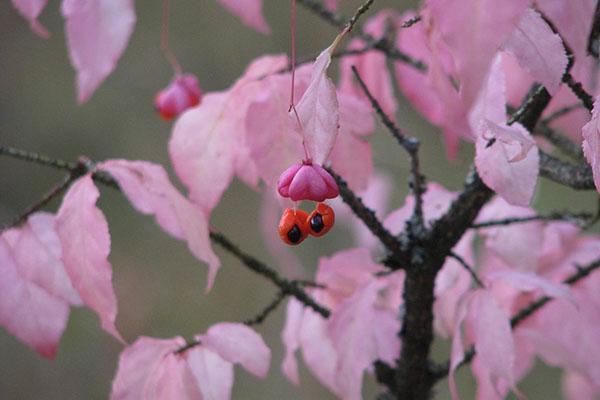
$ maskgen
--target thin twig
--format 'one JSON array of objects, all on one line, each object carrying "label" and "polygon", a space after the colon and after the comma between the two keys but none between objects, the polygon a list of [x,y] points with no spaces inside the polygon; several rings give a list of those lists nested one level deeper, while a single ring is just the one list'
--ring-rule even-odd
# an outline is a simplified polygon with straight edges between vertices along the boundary
[{"label": "thin twig", "polygon": [[201,345],[201,342],[197,340],[190,340],[183,346],[179,348],[172,353],[177,354],[181,354],[190,349],[199,345]]},{"label": "thin twig", "polygon": [[424,179],[420,171],[418,154],[420,143],[416,138],[408,137],[402,133],[400,129],[383,110],[379,103],[374,97],[361,77],[355,66],[352,66],[352,71],[361,88],[370,101],[373,109],[377,112],[382,122],[398,142],[406,151],[409,155],[411,164],[411,187],[415,200],[414,214],[415,220],[415,226],[419,229],[423,229],[423,203],[422,196],[425,191],[424,184]]},{"label": "thin twig", "polygon": [[0,231],[1,231],[15,227],[26,221],[30,215],[42,209],[50,203],[55,198],[62,194],[71,184],[74,181],[79,177],[74,174],[68,174],[38,201],[32,205],[28,207],[8,224],[0,227]]},{"label": "thin twig", "polygon": [[463,268],[467,270],[478,286],[482,288],[485,288],[485,286],[478,276],[474,269],[464,260],[461,256],[454,252],[450,252],[448,256],[459,262]]},{"label": "thin twig", "polygon": [[359,18],[365,13],[366,13],[372,4],[374,0],[368,0],[360,6],[356,11],[347,24],[345,28],[347,32],[351,32],[353,29]]},{"label": "thin twig", "polygon": [[555,120],[583,107],[583,105],[579,103],[575,103],[577,104],[572,104],[561,108],[551,113],[540,121],[540,123],[548,125]]},{"label": "thin twig", "polygon": [[411,27],[417,23],[422,20],[422,17],[419,15],[416,16],[411,18],[403,22],[400,27],[403,28],[407,28]]},{"label": "thin twig", "polygon": [[276,309],[287,296],[286,292],[279,291],[275,299],[270,303],[257,315],[253,318],[245,321],[243,323],[249,326],[261,324],[268,316],[270,314]]},{"label": "thin twig", "polygon": [[471,226],[474,229],[479,229],[497,226],[505,226],[513,224],[525,223],[535,221],[563,221],[572,222],[581,225],[586,223],[594,217],[591,213],[584,212],[580,213],[572,213],[567,211],[559,212],[558,211],[549,214],[528,216],[526,217],[511,217],[498,220],[493,220],[476,223]]},{"label": "thin twig", "polygon": [[592,96],[586,92],[581,83],[575,80],[573,76],[568,72],[563,78],[563,82],[565,82],[575,95],[576,97],[580,99],[585,107],[591,112],[593,109],[593,105],[594,101]]},{"label": "thin twig", "polygon": [[322,316],[326,318],[330,317],[330,311],[326,308],[318,303],[313,299],[296,283],[283,278],[273,269],[269,267],[261,261],[248,254],[243,251],[226,237],[223,234],[212,231],[210,235],[211,240],[219,245],[224,249],[237,258],[247,267],[256,273],[266,278],[280,288],[286,294],[293,296],[306,306],[311,308]]},{"label": "thin twig", "polygon": [[35,152],[27,151],[7,146],[0,145],[0,155],[5,155],[13,158],[22,160],[70,172],[77,168],[77,163],[69,162],[59,159],[52,158]]}]

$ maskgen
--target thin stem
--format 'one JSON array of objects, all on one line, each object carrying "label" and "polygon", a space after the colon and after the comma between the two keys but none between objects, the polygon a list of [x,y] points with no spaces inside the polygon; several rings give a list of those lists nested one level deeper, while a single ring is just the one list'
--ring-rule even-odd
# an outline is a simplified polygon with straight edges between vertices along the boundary
[{"label": "thin stem", "polygon": [[569,105],[559,109],[551,113],[546,117],[540,121],[543,124],[549,125],[551,123],[555,120],[583,107],[583,105],[579,103]]},{"label": "thin stem", "polygon": [[[291,80],[290,101],[290,105],[288,111],[294,110],[297,115],[294,105],[295,79],[296,57],[296,0],[292,0],[291,3]],[[299,125],[301,123],[298,121]]]},{"label": "thin stem", "polygon": [[475,271],[461,256],[454,252],[450,252],[448,256],[454,259],[461,264],[462,267],[467,270],[478,286],[482,288],[485,288],[485,286],[478,276]]},{"label": "thin stem", "polygon": [[181,354],[190,349],[199,345],[201,345],[201,342],[197,340],[190,340],[183,346],[173,352],[175,354]]},{"label": "thin stem", "polygon": [[581,100],[583,105],[591,112],[593,109],[593,105],[594,101],[592,96],[586,92],[581,83],[576,81],[573,76],[568,72],[563,78],[563,82],[565,82],[575,95]]},{"label": "thin stem", "polygon": [[524,223],[535,221],[564,221],[573,222],[577,224],[583,224],[591,220],[594,216],[590,213],[584,212],[583,213],[559,212],[558,211],[544,215],[536,215],[525,217],[512,217],[499,220],[493,220],[476,223],[471,226],[474,229],[480,229],[497,226],[505,226],[513,224]]},{"label": "thin stem", "polygon": [[28,207],[8,224],[5,226],[0,227],[0,231],[18,226],[27,220],[29,216],[45,207],[55,198],[62,194],[72,183],[72,182],[79,177],[74,174],[68,174],[38,201],[32,205]]},{"label": "thin stem", "polygon": [[261,324],[272,312],[276,310],[281,303],[288,295],[283,291],[279,291],[275,299],[270,303],[257,315],[253,318],[245,321],[243,323],[249,326]]},{"label": "thin stem", "polygon": [[0,145],[0,155],[5,155],[13,158],[22,160],[70,172],[77,168],[77,164],[75,163],[49,157],[35,152],[27,151],[7,146]]},{"label": "thin stem", "polygon": [[417,23],[422,20],[422,17],[419,15],[416,16],[411,18],[403,22],[400,27],[403,28],[409,28],[416,24]]}]

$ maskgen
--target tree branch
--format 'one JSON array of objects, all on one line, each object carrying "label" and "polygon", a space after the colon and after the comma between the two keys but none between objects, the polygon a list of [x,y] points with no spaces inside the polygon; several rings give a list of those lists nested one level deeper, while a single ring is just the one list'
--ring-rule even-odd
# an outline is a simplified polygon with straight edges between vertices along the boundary
[{"label": "tree branch", "polygon": [[287,296],[287,294],[282,291],[279,291],[275,299],[270,303],[257,315],[253,318],[245,321],[243,323],[249,326],[261,324],[268,316],[270,314],[276,309]]},{"label": "tree branch", "polygon": [[406,151],[409,155],[411,166],[411,177],[410,184],[415,200],[415,204],[413,216],[414,220],[410,226],[421,232],[412,232],[413,234],[417,233],[417,236],[422,236],[422,232],[424,228],[423,221],[423,203],[422,196],[425,191],[424,182],[424,178],[420,172],[418,152],[419,152],[420,142],[415,138],[404,135],[398,127],[384,111],[372,94],[358,72],[355,66],[352,66],[352,70],[361,88],[370,101],[373,108],[379,116],[382,122],[391,134]]},{"label": "tree branch", "polygon": [[576,81],[573,76],[569,72],[563,78],[563,82],[565,82],[572,91],[582,102],[585,107],[591,112],[593,109],[593,105],[594,101],[592,96],[586,92],[581,83]]},{"label": "tree branch", "polygon": [[540,175],[560,184],[576,190],[595,190],[592,172],[590,166],[585,164],[581,164],[575,165],[557,158],[544,152],[540,148],[539,152],[540,156]]},{"label": "tree branch", "polygon": [[476,229],[480,229],[497,226],[505,226],[513,224],[524,223],[535,221],[562,221],[573,222],[579,225],[584,224],[592,219],[594,215],[586,212],[580,213],[573,213],[566,211],[556,211],[549,214],[541,215],[536,215],[525,217],[513,217],[496,220],[486,221],[473,224],[471,228]]},{"label": "tree branch", "polygon": [[[398,50],[393,43],[384,38],[377,40],[370,35],[362,31],[356,34],[368,45],[384,53],[387,57],[410,65],[418,70],[425,72],[428,68],[422,61],[415,59],[408,55]],[[297,0],[299,4],[300,4],[312,12],[331,25],[336,27],[342,29],[346,26],[345,22],[346,18],[330,11],[318,0]]]}]

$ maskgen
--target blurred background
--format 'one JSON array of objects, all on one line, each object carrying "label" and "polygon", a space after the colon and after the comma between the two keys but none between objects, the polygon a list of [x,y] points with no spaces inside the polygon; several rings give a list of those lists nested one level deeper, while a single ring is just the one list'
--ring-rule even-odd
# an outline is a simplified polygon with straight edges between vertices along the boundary
[{"label": "blurred background", "polygon": [[[166,145],[172,125],[159,119],[152,108],[154,94],[169,83],[173,73],[160,50],[162,0],[136,3],[137,22],[133,36],[114,73],[100,87],[86,106],[76,105],[74,73],[68,59],[58,2],[50,2],[39,20],[53,33],[49,41],[37,38],[7,0],[0,3],[0,143],[71,161],[84,154],[95,160],[118,158],[151,160],[170,168]],[[142,335],[158,337],[193,336],[219,321],[241,321],[252,317],[274,298],[277,288],[246,270],[235,259],[216,248],[223,265],[211,294],[203,295],[207,268],[190,255],[185,245],[162,232],[151,219],[136,213],[119,193],[103,188],[100,206],[108,218],[112,239],[113,280],[119,303],[117,325],[129,343]],[[90,310],[74,309],[55,361],[44,360],[0,328],[0,399],[106,399],[108,395],[122,345],[101,330],[96,316]],[[186,71],[197,74],[204,92],[224,89],[231,85],[253,58],[266,53],[287,53],[289,48],[289,1],[265,0],[265,16],[273,31],[269,37],[261,35],[243,25],[213,0],[173,1],[171,7],[171,46]],[[279,367],[283,356],[281,338],[285,307],[281,307],[257,329],[274,352],[268,379],[258,380],[237,367],[233,399],[334,399],[301,364],[301,387],[295,387],[285,379]],[[459,190],[473,156],[471,146],[463,145],[457,161],[447,162],[438,130],[428,124],[400,97],[398,124],[422,140],[422,167],[429,180],[439,182],[451,190]],[[212,223],[248,252],[259,256],[278,269],[276,261],[269,257],[259,234],[258,218],[261,195],[235,182],[213,215]],[[0,156],[0,223],[5,223],[35,201],[63,176],[60,172]],[[376,167],[392,175],[395,185],[390,209],[400,207],[407,192],[407,159],[388,134],[380,129],[372,138]],[[568,191],[545,180],[540,180],[534,206],[542,211],[572,207],[573,211],[594,210],[594,194]],[[338,32],[299,5],[298,20],[298,55],[313,55],[328,45]],[[309,241],[295,249],[311,276],[320,257],[352,246],[351,236],[341,228],[318,241]],[[540,364],[519,387],[531,400],[560,398],[560,372]],[[378,0],[369,15],[389,6],[401,10],[415,7],[416,1]],[[467,367],[458,374],[464,399],[473,397],[474,385]],[[371,376],[365,376],[364,398],[372,398],[380,391]],[[435,359],[447,359],[450,345],[438,339],[435,344]],[[341,11],[348,16],[361,1],[341,0]],[[436,398],[449,399],[446,380],[438,385]],[[48,209],[54,211],[60,203],[56,200]]]}]

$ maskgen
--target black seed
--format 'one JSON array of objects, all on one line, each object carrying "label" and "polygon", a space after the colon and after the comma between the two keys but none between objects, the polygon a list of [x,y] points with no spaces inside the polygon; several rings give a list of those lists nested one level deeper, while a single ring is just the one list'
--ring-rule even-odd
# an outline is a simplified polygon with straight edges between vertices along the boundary
[{"label": "black seed", "polygon": [[298,243],[300,240],[302,236],[301,232],[298,226],[296,225],[295,225],[288,231],[287,236],[291,243]]},{"label": "black seed", "polygon": [[311,228],[314,232],[318,233],[323,230],[325,226],[324,227],[323,219],[321,214],[317,213],[311,218],[310,222]]}]

